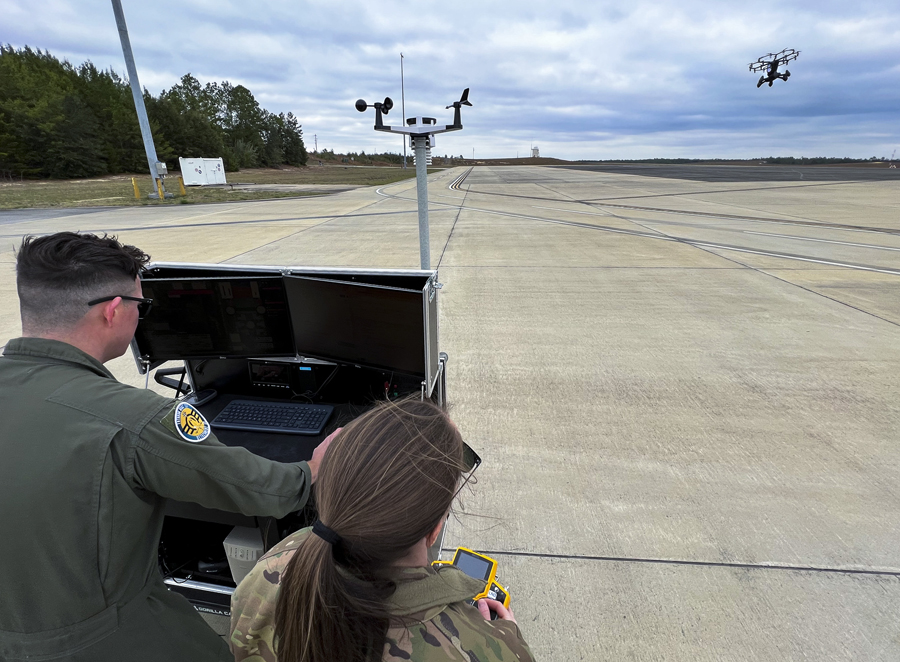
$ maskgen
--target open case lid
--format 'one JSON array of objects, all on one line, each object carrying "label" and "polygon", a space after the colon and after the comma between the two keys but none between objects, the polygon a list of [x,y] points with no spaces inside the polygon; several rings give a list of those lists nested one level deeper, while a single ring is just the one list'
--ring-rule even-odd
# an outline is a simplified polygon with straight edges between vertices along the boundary
[{"label": "open case lid", "polygon": [[131,347],[141,373],[168,360],[294,356],[299,355],[421,376],[430,395],[439,376],[437,272],[422,270],[394,269],[348,269],[151,262],[141,279],[145,296],[155,299],[150,315],[140,322]]}]

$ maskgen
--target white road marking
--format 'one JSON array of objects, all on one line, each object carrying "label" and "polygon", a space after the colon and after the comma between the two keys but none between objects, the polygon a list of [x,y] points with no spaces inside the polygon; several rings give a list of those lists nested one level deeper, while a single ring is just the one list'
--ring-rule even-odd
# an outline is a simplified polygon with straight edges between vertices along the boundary
[{"label": "white road marking", "polygon": [[786,255],[735,247],[685,240],[685,242],[695,246],[716,249],[733,251],[785,259],[795,260],[832,266],[836,266],[858,270],[890,274],[900,276],[900,270],[872,268],[859,265],[795,256]]},{"label": "white road marking", "polygon": [[532,205],[532,208],[559,211],[568,213],[597,216],[603,216],[608,217],[612,214],[601,212],[599,213],[595,212],[591,212],[579,211],[547,207]]},{"label": "white road marking", "polygon": [[819,239],[806,237],[785,235],[750,231],[743,231],[743,233],[755,235],[774,237],[797,240],[836,244],[858,247],[877,249],[881,250],[900,251],[900,248],[857,243],[832,240]]}]

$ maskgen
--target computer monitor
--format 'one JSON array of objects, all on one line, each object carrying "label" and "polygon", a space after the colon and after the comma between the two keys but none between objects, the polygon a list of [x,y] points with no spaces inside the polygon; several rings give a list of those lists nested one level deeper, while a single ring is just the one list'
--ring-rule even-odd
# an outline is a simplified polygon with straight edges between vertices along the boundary
[{"label": "computer monitor", "polygon": [[281,277],[260,277],[147,279],[142,281],[143,296],[153,298],[152,311],[139,324],[134,337],[140,354],[152,362],[167,360],[280,356],[293,356],[295,352],[284,285]]},{"label": "computer monitor", "polygon": [[285,276],[285,287],[291,315],[296,351],[301,355],[389,370],[424,377],[426,373],[423,291],[299,276]]}]

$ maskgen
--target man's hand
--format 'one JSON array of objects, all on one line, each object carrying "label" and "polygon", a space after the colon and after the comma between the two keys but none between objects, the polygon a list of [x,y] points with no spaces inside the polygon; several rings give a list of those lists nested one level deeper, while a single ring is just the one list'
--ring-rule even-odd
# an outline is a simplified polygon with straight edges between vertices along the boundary
[{"label": "man's hand", "polygon": [[511,609],[507,609],[500,601],[484,598],[477,601],[477,607],[482,616],[489,621],[491,620],[491,611],[496,612],[499,619],[516,622],[514,615]]},{"label": "man's hand", "polygon": [[311,472],[311,476],[312,484],[316,482],[320,464],[330,444],[342,429],[343,428],[338,428],[332,433],[320,444],[315,449],[312,457],[308,462]]}]

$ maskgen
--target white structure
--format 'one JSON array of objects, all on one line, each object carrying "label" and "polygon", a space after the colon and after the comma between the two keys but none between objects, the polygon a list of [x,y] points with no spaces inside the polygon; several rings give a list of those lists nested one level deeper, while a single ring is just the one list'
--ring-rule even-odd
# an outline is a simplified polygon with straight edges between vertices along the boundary
[{"label": "white structure", "polygon": [[395,127],[384,125],[383,118],[393,107],[393,101],[387,96],[384,101],[369,105],[362,99],[356,100],[355,107],[360,112],[365,112],[368,107],[375,107],[376,113],[375,130],[403,134],[408,136],[415,155],[420,248],[420,262],[422,270],[431,270],[428,210],[427,177],[427,165],[431,163],[431,151],[435,144],[434,136],[439,133],[462,130],[460,106],[472,106],[468,100],[469,88],[465,88],[459,101],[454,102],[445,108],[454,108],[454,121],[452,125],[437,125],[435,118],[426,117],[404,118],[406,126]]},{"label": "white structure", "polygon": [[531,157],[534,158],[538,158],[540,157],[539,148],[535,146],[531,148]]},{"label": "white structure", "polygon": [[184,185],[187,186],[201,186],[215,184],[225,184],[226,180],[223,159],[221,158],[195,158],[189,159],[183,158],[179,158],[179,163]]}]

